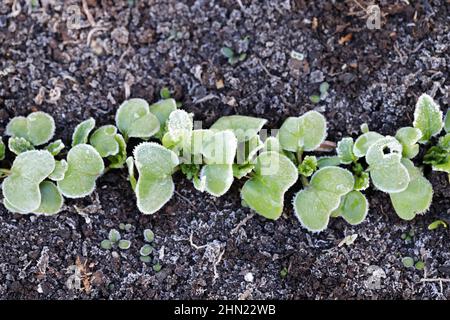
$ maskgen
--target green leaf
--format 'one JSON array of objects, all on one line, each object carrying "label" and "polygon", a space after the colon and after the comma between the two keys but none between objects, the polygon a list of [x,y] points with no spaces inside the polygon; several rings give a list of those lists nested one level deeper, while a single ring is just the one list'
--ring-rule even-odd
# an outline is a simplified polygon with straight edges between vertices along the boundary
[{"label": "green leaf", "polygon": [[123,250],[128,250],[131,246],[131,242],[128,240],[120,240],[118,244],[118,247]]},{"label": "green leaf", "polygon": [[281,216],[284,204],[284,193],[298,180],[298,171],[294,164],[285,156],[277,152],[271,151],[262,153],[257,157],[254,172],[254,176],[244,184],[241,192],[241,196],[248,206],[259,214],[269,219],[276,220]]},{"label": "green leaf", "polygon": [[337,154],[342,164],[349,164],[357,160],[357,157],[354,155],[353,150],[353,145],[354,143],[352,138],[350,137],[346,137],[339,141],[337,145]]},{"label": "green leaf", "polygon": [[319,103],[321,99],[319,95],[311,95],[310,97],[310,101],[315,104]]},{"label": "green leaf", "polygon": [[441,131],[444,124],[442,119],[443,115],[438,104],[433,100],[433,98],[426,94],[422,94],[419,98],[416,105],[414,116],[413,126],[419,129],[422,133],[422,137],[419,142],[424,143],[428,142],[430,138],[436,135]]},{"label": "green leaf", "polygon": [[384,137],[380,134],[376,132],[375,132],[370,131],[363,134],[357,138],[354,144],[353,148],[353,152],[356,157],[360,158],[365,156],[370,146],[376,142]]},{"label": "green leaf", "polygon": [[12,119],[8,124],[6,128],[6,134],[13,137],[23,138],[27,140],[35,146],[39,146],[46,143],[51,140],[54,134],[55,129],[55,125],[54,120],[49,114],[42,112],[34,112],[25,117],[16,117]]},{"label": "green leaf", "polygon": [[211,130],[218,131],[231,130],[235,135],[239,143],[247,141],[257,136],[259,132],[266,123],[268,121],[265,119],[239,115],[234,115],[230,116],[225,116],[220,118],[211,126]]},{"label": "green leaf", "polygon": [[410,257],[404,257],[403,259],[402,257],[402,261],[401,259],[403,265],[405,266],[403,267],[410,268],[414,266],[414,259]]},{"label": "green leaf", "polygon": [[234,52],[231,48],[227,47],[222,47],[221,51],[224,57],[225,56],[226,58],[230,58],[234,57]]},{"label": "green leaf", "polygon": [[295,152],[300,150],[305,151],[312,151],[319,147],[321,143],[325,140],[326,134],[326,121],[323,115],[315,111],[310,111],[297,118],[295,117],[288,117],[280,129],[278,137],[281,145],[284,150]]},{"label": "green leaf", "polygon": [[160,129],[156,136],[161,139],[165,132],[164,132],[167,120],[168,120],[170,115],[173,111],[177,110],[177,105],[175,100],[173,99],[165,99],[157,102],[153,104],[149,107],[151,113],[155,115],[158,119],[160,124]]},{"label": "green leaf", "polygon": [[233,164],[233,176],[238,179],[241,179],[246,176],[251,172],[252,172],[255,166],[254,164],[248,163],[246,164],[241,165],[235,164]]},{"label": "green leaf", "polygon": [[160,93],[160,97],[163,99],[168,99],[172,96],[171,95],[169,88],[165,87],[163,87],[162,89],[161,87]]},{"label": "green leaf", "polygon": [[174,190],[174,184],[172,180],[172,174],[179,162],[177,155],[173,152],[158,144],[150,142],[144,142],[137,146],[134,151],[134,156],[136,167],[139,173],[139,178],[136,187],[137,205],[140,211],[146,214],[152,214],[158,211],[163,205],[169,201],[173,194]]},{"label": "green leaf", "polygon": [[359,191],[364,190],[365,190],[369,187],[370,183],[370,179],[369,174],[368,172],[362,172],[358,175],[355,175],[354,178],[355,178],[355,182],[354,189]]},{"label": "green leaf", "polygon": [[428,224],[428,230],[434,230],[440,227],[441,225],[443,228],[447,228],[448,227],[447,223],[442,220],[437,220],[433,221],[429,226]]},{"label": "green leaf", "polygon": [[2,185],[3,196],[10,206],[16,208],[19,212],[28,213],[36,211],[39,207],[41,203],[41,193],[39,187],[42,181],[46,179],[53,171],[55,167],[55,161],[52,155],[47,151],[40,151],[35,150],[22,153],[16,157],[11,169],[11,173],[4,181]]},{"label": "green leaf", "polygon": [[134,161],[133,157],[129,157],[126,159],[126,163],[128,170],[128,178],[132,187],[133,191],[135,191],[137,182],[136,181],[134,169]]},{"label": "green leaf", "polygon": [[144,257],[149,256],[153,251],[153,247],[151,245],[147,244],[145,244],[145,245],[141,247],[140,251],[139,251],[141,256]]},{"label": "green leaf", "polygon": [[29,151],[34,150],[34,146],[28,141],[24,138],[20,137],[11,137],[8,141],[8,147],[10,151],[17,155],[18,155],[27,151]]},{"label": "green leaf", "polygon": [[214,196],[219,197],[228,191],[231,186],[234,179],[232,167],[236,153],[237,145],[237,139],[231,130],[214,133],[210,138],[206,140],[202,151],[206,165],[202,169],[200,173],[200,180],[204,180],[204,190]]},{"label": "green leaf", "polygon": [[145,229],[143,233],[144,239],[146,242],[150,242],[149,243],[154,241],[155,236],[152,230],[148,229]]},{"label": "green leaf", "polygon": [[410,179],[407,168],[401,163],[402,155],[402,145],[393,137],[388,136],[377,141],[371,145],[366,154],[366,162],[368,162],[371,179],[375,187],[382,191],[389,193],[396,193],[404,191],[408,186]]},{"label": "green leaf", "polygon": [[57,156],[65,147],[64,143],[60,139],[51,143],[44,148],[49,151],[53,156]]},{"label": "green leaf", "polygon": [[150,111],[148,103],[142,99],[135,98],[128,100],[121,104],[116,114],[116,125],[117,127],[123,135],[126,141],[131,137],[147,139],[157,133],[160,129],[160,124],[158,118],[153,114]]},{"label": "green leaf", "polygon": [[398,193],[391,193],[390,196],[394,209],[399,217],[405,220],[411,220],[418,214],[423,214],[428,210],[431,204],[433,193],[432,185],[423,175],[420,169],[416,168],[412,162],[408,159],[402,159],[402,163],[407,169],[410,177],[410,181],[406,190]]},{"label": "green leaf", "polygon": [[445,116],[444,124],[444,128],[447,133],[450,133],[450,109],[448,109]]},{"label": "green leaf", "polygon": [[275,152],[282,153],[282,149],[279,142],[278,138],[274,137],[268,137],[264,142],[264,146],[262,150],[264,152],[274,151]]},{"label": "green leaf", "polygon": [[414,158],[419,152],[419,145],[416,143],[422,138],[422,133],[419,129],[411,127],[403,127],[398,130],[395,137],[402,145],[403,149],[402,153],[403,157],[410,159]]},{"label": "green leaf", "polygon": [[4,160],[5,158],[6,151],[6,147],[3,141],[2,137],[0,137],[0,161]]},{"label": "green leaf", "polygon": [[306,156],[303,160],[301,164],[298,166],[298,170],[301,175],[308,177],[312,175],[317,168],[317,158],[314,156]]},{"label": "green leaf", "polygon": [[41,202],[39,207],[34,213],[46,215],[53,215],[58,213],[61,209],[63,205],[64,200],[61,194],[55,184],[49,181],[43,181],[39,186],[40,191],[41,195]]},{"label": "green leaf", "polygon": [[64,160],[60,160],[62,161],[55,161],[55,168],[48,178],[54,181],[59,181],[63,179],[68,168],[68,165],[66,161]]},{"label": "green leaf", "polygon": [[117,132],[117,128],[112,125],[106,125],[99,128],[91,135],[90,139],[90,143],[99,153],[101,157],[105,158],[109,156],[114,156],[118,154],[119,150],[119,144],[116,138]]},{"label": "green leaf", "polygon": [[162,142],[163,146],[169,149],[174,151],[175,153],[180,154],[182,150],[187,150],[191,149],[191,143],[193,128],[193,122],[192,115],[183,110],[176,110],[171,113],[167,122],[167,133],[163,137]]},{"label": "green leaf", "polygon": [[367,123],[363,123],[362,125],[361,123],[360,129],[363,134],[368,132],[370,131]]},{"label": "green leaf", "polygon": [[57,184],[59,189],[64,196],[70,198],[81,198],[90,194],[95,190],[96,182],[97,178],[103,173],[104,169],[103,159],[95,148],[86,144],[78,144],[69,151],[67,158],[68,167],[63,180],[58,181]]},{"label": "green leaf", "polygon": [[111,229],[108,234],[108,238],[112,243],[116,243],[121,240],[121,236],[119,231],[115,229]]},{"label": "green leaf", "polygon": [[320,169],[313,175],[307,188],[297,193],[294,199],[294,207],[296,215],[303,227],[311,231],[319,232],[324,230],[327,226],[332,212],[338,208],[341,201],[341,197],[348,193],[353,189],[354,183],[354,178],[350,171],[342,168],[330,166]]},{"label": "green leaf", "polygon": [[127,145],[122,135],[120,134],[116,134],[114,138],[119,146],[119,150],[117,154],[113,156],[108,156],[108,160],[110,163],[109,167],[118,169],[123,168],[127,158]]},{"label": "green leaf", "polygon": [[317,161],[317,165],[320,169],[325,167],[334,166],[339,166],[341,162],[340,158],[337,156],[325,156],[323,157],[319,157]]},{"label": "green leaf", "polygon": [[103,240],[100,245],[102,249],[108,250],[112,249],[112,245],[111,241],[107,240]]},{"label": "green leaf", "polygon": [[264,145],[259,136],[255,134],[255,136],[248,140],[244,142],[238,143],[237,146],[236,163],[242,165],[253,163],[259,151],[263,149]]},{"label": "green leaf", "polygon": [[89,118],[76,126],[72,136],[72,147],[73,147],[80,144],[87,144],[91,131],[94,129],[96,123],[94,119],[93,118]]},{"label": "green leaf", "polygon": [[340,216],[350,224],[355,225],[359,224],[364,221],[367,215],[368,211],[368,202],[365,196],[361,192],[357,191],[351,191],[342,197],[340,203],[339,207],[332,214],[332,216]]}]

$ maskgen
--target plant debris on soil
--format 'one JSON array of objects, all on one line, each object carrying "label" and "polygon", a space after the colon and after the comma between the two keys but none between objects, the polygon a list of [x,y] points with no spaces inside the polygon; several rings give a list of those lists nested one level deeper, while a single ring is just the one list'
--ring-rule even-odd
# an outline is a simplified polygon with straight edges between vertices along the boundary
[{"label": "plant debris on soil", "polygon": [[[266,118],[271,128],[277,128],[287,116],[297,116],[313,109],[325,114],[329,124],[328,139],[335,141],[357,133],[363,121],[380,133],[393,135],[398,127],[411,124],[415,102],[422,92],[428,92],[445,110],[450,102],[450,4],[449,0],[380,1],[381,29],[369,29],[366,24],[369,1],[285,0],[272,1],[228,0],[132,0],[124,1],[102,0],[36,1],[4,0],[0,4],[0,136],[10,118],[39,110],[50,113],[59,125],[57,133],[68,146],[74,126],[91,116],[101,124],[113,123],[117,106],[127,98],[137,97],[156,102],[163,87],[169,88],[173,97],[208,126],[223,115],[242,114]],[[54,217],[24,216],[10,213],[0,205],[0,298],[5,299],[252,299],[450,299],[450,236],[448,227],[428,230],[427,226],[437,219],[450,223],[450,189],[447,174],[425,171],[435,190],[430,212],[409,222],[399,220],[386,195],[373,190],[368,192],[370,207],[368,219],[359,226],[350,226],[335,218],[327,230],[318,234],[308,233],[295,218],[290,203],[293,193],[287,193],[285,213],[278,221],[269,221],[241,207],[238,183],[224,197],[216,198],[196,191],[190,182],[175,175],[176,193],[172,200],[155,215],[145,216],[139,212],[124,170],[106,173],[98,182],[97,191],[89,198],[67,201],[63,212]],[[121,224],[127,227],[120,231],[122,239],[132,241],[129,249],[102,249],[100,245],[111,229],[119,229]],[[146,242],[142,234],[145,229],[154,231],[153,250],[148,259],[142,259],[139,250]],[[330,84],[325,97],[311,101],[323,82]],[[230,48],[236,57],[231,64],[222,52],[223,47]]]}]

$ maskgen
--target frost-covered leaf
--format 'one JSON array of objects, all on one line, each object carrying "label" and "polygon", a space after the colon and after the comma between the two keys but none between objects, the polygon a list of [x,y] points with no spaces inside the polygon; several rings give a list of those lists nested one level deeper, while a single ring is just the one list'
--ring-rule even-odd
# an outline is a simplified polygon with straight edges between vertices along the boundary
[{"label": "frost-covered leaf", "polygon": [[282,151],[278,138],[274,137],[268,137],[264,142],[264,148],[263,146],[262,152],[267,152],[272,151],[281,153]]},{"label": "frost-covered leaf", "polygon": [[143,245],[145,246],[142,246],[139,252],[142,257],[146,257],[150,255],[153,251],[153,247],[151,245],[147,244]]},{"label": "frost-covered leaf", "polygon": [[102,241],[100,245],[102,249],[108,250],[112,249],[112,245],[114,245],[108,240],[106,239]]},{"label": "frost-covered leaf", "polygon": [[211,130],[218,131],[231,130],[235,135],[239,143],[247,141],[251,139],[257,135],[268,120],[260,118],[238,115],[233,115],[231,116],[225,116],[220,118],[211,126]]},{"label": "frost-covered leaf", "polygon": [[341,162],[340,158],[337,156],[324,156],[318,158],[317,163],[318,168],[322,168],[332,166],[339,166]]},{"label": "frost-covered leaf", "polygon": [[111,156],[117,155],[119,151],[119,144],[116,139],[117,129],[114,125],[106,125],[99,128],[91,135],[90,140],[90,144],[98,151],[100,155],[104,158]]},{"label": "frost-covered leaf", "polygon": [[413,126],[418,129],[422,132],[422,136],[419,142],[424,143],[430,140],[430,138],[438,134],[442,130],[443,124],[443,115],[438,104],[433,100],[433,98],[426,94],[422,94],[419,98],[416,105],[414,116]]},{"label": "frost-covered leaf", "polygon": [[18,155],[27,151],[34,150],[34,146],[27,140],[25,138],[19,137],[11,137],[8,141],[8,147],[10,151],[17,155]]},{"label": "frost-covered leaf", "polygon": [[55,129],[55,125],[54,120],[48,113],[40,112],[34,112],[30,114],[26,117],[16,117],[12,119],[8,124],[6,128],[6,134],[10,136],[15,137],[23,138],[27,140],[35,146],[39,146],[46,143],[51,140],[54,134]]},{"label": "frost-covered leaf", "polygon": [[148,103],[144,99],[135,98],[126,101],[118,108],[116,115],[116,125],[117,127],[123,135],[126,141],[131,137],[147,139],[157,133],[160,129],[160,123],[157,117],[152,113],[150,111]]},{"label": "frost-covered leaf", "polygon": [[337,154],[342,164],[349,164],[353,162],[358,159],[357,158],[353,152],[353,147],[354,143],[352,138],[350,137],[346,137],[339,141],[337,145]]},{"label": "frost-covered leaf", "polygon": [[153,231],[149,229],[145,229],[143,233],[144,239],[146,242],[150,243],[154,241],[155,236]]},{"label": "frost-covered leaf", "polygon": [[64,160],[60,160],[62,161],[56,161],[55,164],[55,168],[48,178],[54,181],[59,181],[63,179],[68,168],[68,165],[66,161]]},{"label": "frost-covered leaf", "polygon": [[73,147],[80,144],[87,144],[91,131],[94,129],[96,123],[94,119],[93,118],[89,118],[76,126],[72,136],[72,147]]},{"label": "frost-covered leaf", "polygon": [[69,198],[80,198],[89,195],[94,191],[97,178],[103,173],[104,169],[103,159],[95,148],[86,144],[78,144],[69,151],[67,158],[68,167],[63,180],[58,181],[57,184],[59,189],[63,195]]},{"label": "frost-covered leaf", "polygon": [[414,158],[419,152],[419,145],[416,143],[422,138],[422,133],[419,129],[411,127],[403,127],[398,130],[395,137],[402,145],[403,149],[402,153],[403,157],[410,159]]},{"label": "frost-covered leaf", "polygon": [[242,165],[253,163],[259,151],[261,151],[264,147],[263,143],[258,135],[255,136],[244,142],[238,142],[237,146],[236,163]]},{"label": "frost-covered leaf", "polygon": [[315,111],[310,111],[299,117],[288,117],[280,128],[278,138],[283,149],[288,151],[295,152],[300,150],[305,151],[312,151],[319,147],[326,137],[326,121],[323,115]]},{"label": "frost-covered leaf", "polygon": [[119,146],[119,150],[117,154],[112,156],[109,156],[108,159],[110,163],[109,167],[112,168],[123,168],[127,158],[127,145],[125,141],[125,140],[121,134],[116,134],[114,138]]},{"label": "frost-covered leaf", "polygon": [[432,165],[433,170],[437,171],[441,171],[445,172],[450,173],[450,133],[448,133],[440,138],[438,144],[430,148],[425,155],[423,161],[424,163]]},{"label": "frost-covered leaf", "polygon": [[317,158],[314,156],[306,156],[303,160],[301,164],[298,166],[298,170],[301,175],[308,177],[312,175],[317,168]]},{"label": "frost-covered leaf", "polygon": [[356,157],[360,158],[365,156],[367,152],[367,151],[372,144],[381,139],[385,137],[380,134],[376,132],[370,131],[363,134],[357,138],[354,144],[353,148],[353,152]]},{"label": "frost-covered leaf", "polygon": [[119,231],[115,229],[111,229],[108,234],[108,238],[112,243],[116,243],[121,240],[121,236]]},{"label": "frost-covered leaf", "polygon": [[2,185],[3,196],[9,204],[20,212],[28,213],[36,211],[39,207],[41,202],[41,195],[39,187],[40,183],[48,177],[53,171],[55,167],[55,161],[52,155],[47,151],[40,151],[34,150],[22,153],[16,157],[11,169],[11,173],[4,181]]},{"label": "frost-covered leaf", "polygon": [[55,184],[49,181],[43,181],[39,186],[40,191],[41,195],[41,202],[39,207],[34,213],[46,215],[53,215],[58,213],[61,209],[63,205],[64,201],[63,197],[58,189]]},{"label": "frost-covered leaf", "polygon": [[146,214],[152,214],[158,211],[163,205],[169,201],[173,194],[174,190],[174,184],[172,180],[172,174],[175,168],[179,163],[177,155],[173,152],[158,144],[149,142],[145,142],[137,146],[134,151],[134,158],[136,167],[139,173],[139,177],[136,186],[137,205],[140,211]]},{"label": "frost-covered leaf", "polygon": [[401,162],[402,156],[402,145],[393,137],[388,136],[379,140],[371,145],[366,154],[366,161],[369,166],[369,170],[372,182],[380,190],[389,193],[394,193],[404,191],[408,186],[410,179],[408,171]]},{"label": "frost-covered leaf", "polygon": [[257,157],[253,177],[244,184],[241,193],[242,198],[250,208],[266,218],[276,220],[281,216],[284,204],[284,193],[298,180],[298,174],[297,169],[293,163],[285,156],[277,152],[272,151],[262,153]]},{"label": "frost-covered leaf", "polygon": [[355,182],[354,189],[358,191],[365,190],[369,187],[370,183],[370,177],[368,172],[362,172],[358,175],[355,175],[354,178],[355,178]]},{"label": "frost-covered leaf", "polygon": [[58,155],[65,147],[65,145],[60,139],[51,143],[44,148],[47,150],[54,156]]},{"label": "frost-covered leaf", "polygon": [[350,171],[342,168],[330,166],[320,169],[313,175],[307,188],[297,193],[294,199],[294,206],[295,212],[299,220],[304,227],[309,230],[318,232],[326,229],[332,212],[338,208],[342,197],[353,189],[354,183],[354,178]]},{"label": "frost-covered leaf", "polygon": [[3,141],[2,137],[0,137],[0,161],[4,160],[5,158],[6,151],[6,147]]},{"label": "frost-covered leaf", "polygon": [[444,123],[444,128],[447,133],[450,133],[450,109],[448,109],[445,116]]},{"label": "frost-covered leaf", "polygon": [[123,250],[128,250],[131,246],[131,242],[128,240],[120,240],[118,244],[118,247]]},{"label": "frost-covered leaf", "polygon": [[128,170],[128,178],[132,187],[133,191],[135,191],[137,182],[135,176],[134,164],[134,160],[133,157],[129,157],[126,159],[126,163]]},{"label": "frost-covered leaf", "polygon": [[233,164],[233,176],[238,179],[241,179],[246,176],[251,172],[252,172],[255,166],[254,164],[250,163],[241,165],[235,164]]},{"label": "frost-covered leaf", "polygon": [[183,110],[176,110],[171,113],[167,122],[167,133],[163,136],[162,141],[163,146],[173,151],[178,154],[182,154],[184,152],[188,152],[191,148],[191,142],[193,131],[193,122],[192,115]]},{"label": "frost-covered leaf", "polygon": [[165,132],[164,132],[167,120],[168,120],[170,115],[173,111],[177,110],[177,105],[175,100],[173,99],[163,99],[151,105],[150,106],[150,112],[155,115],[158,119],[160,124],[160,129],[156,136],[161,139]]},{"label": "frost-covered leaf", "polygon": [[408,159],[402,159],[402,164],[407,168],[410,178],[409,184],[406,190],[398,193],[391,193],[390,196],[394,209],[399,217],[405,220],[411,220],[418,214],[423,214],[428,210],[432,200],[433,192],[432,185],[423,175],[419,168],[416,168],[412,162]]},{"label": "frost-covered leaf", "polygon": [[237,145],[237,140],[233,132],[229,130],[218,132],[212,135],[209,139],[205,141],[202,151],[206,165],[204,165],[200,173],[200,180],[204,179],[205,187],[205,191],[217,197],[221,196],[228,191],[231,186],[234,179],[232,167],[236,153]]},{"label": "frost-covered leaf", "polygon": [[367,215],[368,211],[368,202],[365,196],[359,191],[354,190],[348,193],[342,197],[339,207],[332,214],[332,216],[337,217],[341,217],[345,220],[351,225],[355,225],[359,224],[364,221]]}]

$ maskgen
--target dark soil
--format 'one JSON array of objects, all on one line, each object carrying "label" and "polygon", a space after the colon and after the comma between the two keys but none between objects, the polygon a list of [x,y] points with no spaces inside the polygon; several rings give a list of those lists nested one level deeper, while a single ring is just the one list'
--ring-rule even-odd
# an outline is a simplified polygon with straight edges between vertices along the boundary
[{"label": "dark soil", "polygon": [[[324,113],[329,121],[329,141],[357,134],[361,123],[367,122],[371,129],[393,135],[398,127],[411,124],[415,101],[422,92],[430,92],[444,109],[450,101],[450,1],[444,0],[402,1],[379,1],[382,13],[381,30],[368,30],[363,9],[369,1],[338,1],[160,0],[135,1],[85,0],[92,18],[90,22],[79,0],[57,1],[43,9],[41,0],[34,9],[21,0],[13,11],[13,0],[2,0],[0,6],[0,135],[10,118],[37,110],[51,113],[58,124],[57,135],[67,143],[76,124],[92,115],[99,124],[112,123],[117,106],[127,97],[141,97],[151,101],[157,101],[161,87],[169,87],[177,100],[207,126],[223,115],[244,114],[267,118],[272,129],[278,127],[286,117],[299,115],[312,108]],[[56,217],[14,216],[0,206],[0,299],[92,299],[250,298],[261,299],[348,299],[450,299],[450,283],[421,282],[422,278],[450,278],[450,242],[448,229],[428,230],[427,226],[436,219],[450,219],[450,182],[445,174],[426,172],[435,189],[433,205],[428,213],[410,222],[401,221],[392,209],[388,196],[376,191],[367,192],[370,203],[369,218],[355,228],[336,218],[327,231],[317,234],[307,233],[295,218],[290,203],[293,191],[288,195],[284,216],[274,223],[241,208],[238,182],[224,197],[217,199],[197,191],[182,176],[176,176],[177,194],[157,215],[145,216],[139,213],[124,171],[113,171],[100,178],[96,192],[86,199],[66,201],[65,210]],[[99,247],[111,228],[118,228],[120,223],[131,223],[130,232],[121,231],[123,237],[133,241],[130,250],[105,251]],[[139,260],[139,249],[143,243],[142,230],[151,228],[155,234],[153,261],[145,264]],[[248,55],[244,61],[231,66],[220,52],[225,45]],[[317,104],[310,103],[309,97],[317,93],[322,80],[330,83],[329,97]],[[406,255],[425,262],[425,270],[404,267],[401,260]],[[353,245],[338,247],[340,241],[351,233],[359,235]],[[74,8],[81,9],[81,29],[72,28]],[[303,61],[291,58],[292,49],[304,55]],[[151,268],[158,262],[163,266],[159,273]],[[410,240],[402,240],[402,234],[413,234]],[[248,216],[248,221],[235,229]]]}]

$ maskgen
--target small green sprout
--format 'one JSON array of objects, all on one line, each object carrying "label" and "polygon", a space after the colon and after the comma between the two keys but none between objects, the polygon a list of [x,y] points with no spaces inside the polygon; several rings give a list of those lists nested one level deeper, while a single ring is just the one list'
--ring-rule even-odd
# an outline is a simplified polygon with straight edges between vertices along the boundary
[{"label": "small green sprout", "polygon": [[0,137],[0,161],[1,161],[5,159],[6,151],[6,147],[3,141],[2,137]]},{"label": "small green sprout", "polygon": [[247,55],[246,53],[236,54],[231,48],[227,47],[223,47],[221,50],[222,55],[227,58],[229,64],[231,65],[235,65],[236,63],[244,61],[246,59]]},{"label": "small green sprout", "polygon": [[131,246],[131,242],[128,240],[120,240],[118,243],[118,247],[123,250],[128,250]]},{"label": "small green sprout", "polygon": [[416,105],[414,116],[413,126],[418,129],[422,132],[422,136],[419,142],[422,143],[427,143],[430,139],[432,137],[438,134],[442,129],[444,125],[443,119],[443,115],[438,104],[433,100],[433,98],[426,94],[422,94],[419,98]]},{"label": "small green sprout", "polygon": [[336,151],[341,163],[344,164],[350,164],[358,160],[353,151],[354,142],[352,138],[351,137],[347,137],[342,139],[342,140],[338,142]]},{"label": "small green sprout", "polygon": [[417,261],[414,266],[415,266],[416,269],[420,271],[424,270],[425,266],[425,263],[422,261]]},{"label": "small green sprout", "polygon": [[281,216],[284,204],[284,193],[298,180],[298,171],[294,164],[285,156],[277,152],[271,151],[262,153],[256,158],[256,160],[253,177],[244,184],[241,192],[241,196],[248,206],[259,214],[269,219],[276,220]]},{"label": "small green sprout", "polygon": [[153,251],[153,247],[151,245],[147,244],[146,244],[142,246],[140,250],[140,255],[143,256],[149,256]]},{"label": "small green sprout", "polygon": [[97,178],[103,173],[104,169],[103,159],[95,148],[86,144],[78,144],[70,150],[67,156],[67,169],[64,178],[57,182],[58,188],[65,197],[72,198],[81,198],[90,194],[95,190],[96,182]]},{"label": "small green sprout", "polygon": [[320,100],[321,100],[319,95],[311,95],[309,98],[312,103],[316,104],[320,102]]},{"label": "small green sprout", "polygon": [[319,147],[321,143],[325,140],[326,134],[326,121],[323,115],[315,111],[310,111],[299,117],[290,117],[285,120],[279,131],[279,139],[281,147],[285,150],[293,152],[306,151],[312,151]]},{"label": "small green sprout", "polygon": [[404,267],[406,268],[410,268],[414,266],[414,259],[412,257],[406,256],[407,257],[403,257],[401,261]]},{"label": "small green sprout", "polygon": [[323,230],[327,227],[330,217],[335,210],[339,208],[341,201],[341,197],[353,190],[354,182],[354,178],[350,171],[339,167],[333,167],[331,166],[320,169],[313,175],[307,188],[298,192],[294,199],[294,207],[296,215],[303,227],[311,231],[318,232]]},{"label": "small green sprout", "polygon": [[112,242],[109,240],[106,239],[102,241],[100,245],[102,249],[108,250],[112,249]]},{"label": "small green sprout", "polygon": [[128,224],[122,223],[119,224],[119,229],[124,231],[129,232],[132,230],[133,226],[131,224],[127,223]]},{"label": "small green sprout", "polygon": [[316,171],[317,167],[317,158],[314,156],[306,156],[303,160],[301,164],[298,166],[298,170],[300,174],[306,177],[308,177],[310,176]]},{"label": "small green sprout", "polygon": [[285,267],[284,266],[280,272],[280,277],[283,279],[287,277],[288,275],[288,269]]},{"label": "small green sprout", "polygon": [[25,138],[19,137],[11,137],[8,141],[8,147],[10,151],[17,155],[18,155],[27,151],[30,151],[35,149],[33,145],[27,140]]},{"label": "small green sprout", "polygon": [[112,125],[106,125],[97,129],[91,136],[89,141],[92,146],[97,150],[101,157],[105,158],[109,156],[113,156],[119,153],[119,144],[116,139],[117,132],[117,128]]},{"label": "small green sprout", "polygon": [[363,123],[362,125],[361,123],[360,129],[363,134],[369,132],[369,130],[370,132],[369,127],[367,123]]},{"label": "small green sprout", "polygon": [[172,96],[171,95],[170,91],[168,87],[162,87],[160,91],[160,95],[161,99],[168,99]]},{"label": "small green sprout", "polygon": [[353,244],[356,240],[358,236],[357,234],[356,234],[347,235],[347,236],[339,242],[338,247],[342,247],[344,245],[349,246]]},{"label": "small green sprout", "polygon": [[152,267],[155,272],[157,272],[161,271],[162,267],[159,263],[156,264],[152,266],[154,267]]},{"label": "small green sprout", "polygon": [[55,125],[54,120],[51,116],[46,113],[42,112],[34,112],[25,117],[21,117],[21,116],[13,118],[8,124],[6,128],[6,135],[13,137],[23,138],[30,142],[33,146],[39,146],[46,143],[51,140],[54,134],[55,130]]},{"label": "small green sprout", "polygon": [[57,156],[65,147],[65,145],[60,139],[51,143],[44,148],[49,151],[53,156]]},{"label": "small green sprout", "polygon": [[319,88],[320,94],[320,99],[322,100],[326,99],[328,95],[328,91],[330,86],[328,82],[324,82],[322,83],[321,83]]},{"label": "small green sprout", "polygon": [[142,99],[135,98],[126,101],[121,104],[116,114],[116,125],[125,138],[125,141],[132,137],[137,138],[148,139],[157,133],[160,129],[160,123],[158,119],[150,110],[148,103]]},{"label": "small green sprout", "polygon": [[437,229],[442,226],[443,228],[447,228],[448,227],[447,223],[442,220],[436,220],[429,224],[428,226],[428,230],[433,230]]},{"label": "small green sprout", "polygon": [[154,241],[154,236],[155,238],[153,231],[149,229],[145,229],[143,233],[144,239],[146,242],[150,243]]},{"label": "small green sprout", "polygon": [[171,151],[160,145],[152,142],[143,142],[134,149],[134,161],[139,174],[139,178],[137,182],[135,191],[137,199],[137,205],[140,211],[146,214],[152,214],[158,211],[164,204],[170,200],[174,192],[174,184],[172,180],[172,174],[179,163],[177,155]]},{"label": "small green sprout", "polygon": [[96,122],[93,118],[89,118],[76,126],[72,136],[72,147],[73,147],[80,144],[87,144],[88,142],[89,136],[91,132],[95,127]]},{"label": "small green sprout", "polygon": [[115,229],[111,229],[108,234],[108,238],[112,243],[116,243],[121,240],[121,236],[119,231]]},{"label": "small green sprout", "polygon": [[115,229],[111,229],[108,234],[108,239],[103,240],[100,245],[102,249],[109,250],[113,248],[116,244],[118,248],[122,250],[128,250],[131,246],[131,241],[122,239],[119,231]]},{"label": "small green sprout", "polygon": [[436,145],[431,147],[427,152],[424,157],[423,162],[431,165],[433,170],[437,171],[441,171],[445,172],[450,173],[450,133],[445,134],[447,135],[441,137]]}]

